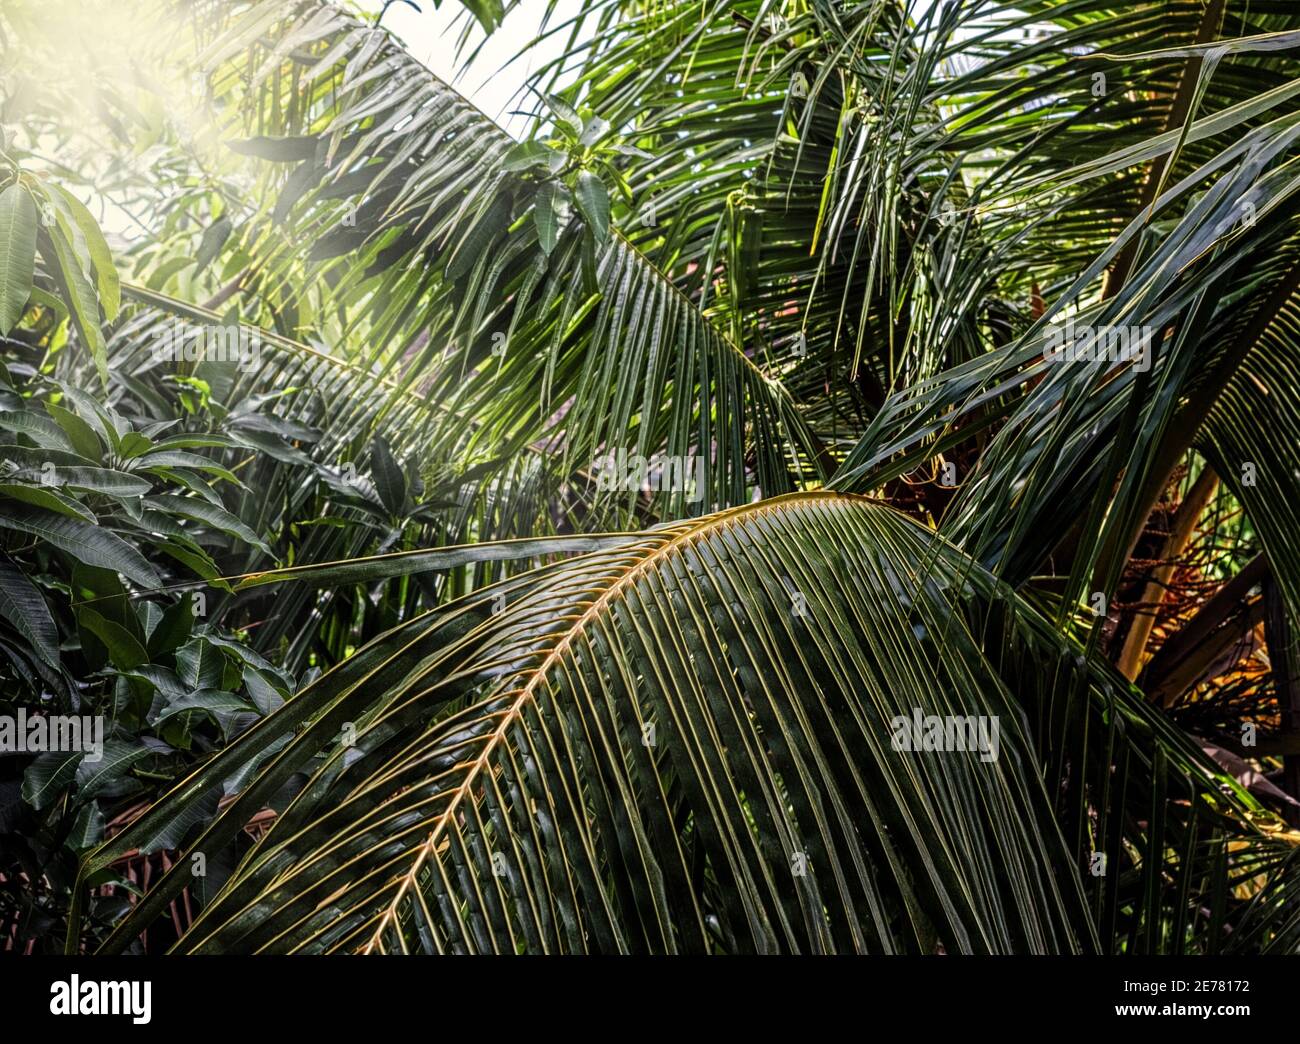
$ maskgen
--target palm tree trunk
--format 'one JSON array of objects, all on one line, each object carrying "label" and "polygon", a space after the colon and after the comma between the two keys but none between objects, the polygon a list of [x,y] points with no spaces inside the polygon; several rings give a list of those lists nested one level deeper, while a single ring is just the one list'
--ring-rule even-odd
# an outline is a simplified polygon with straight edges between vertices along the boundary
[{"label": "palm tree trunk", "polygon": [[1118,669],[1130,680],[1135,680],[1139,671],[1146,646],[1155,623],[1160,605],[1179,558],[1189,543],[1200,515],[1218,488],[1218,476],[1206,465],[1184,499],[1176,514],[1173,526],[1160,555],[1161,561],[1155,568],[1143,591],[1140,601],[1142,606],[1132,623],[1118,662]]}]

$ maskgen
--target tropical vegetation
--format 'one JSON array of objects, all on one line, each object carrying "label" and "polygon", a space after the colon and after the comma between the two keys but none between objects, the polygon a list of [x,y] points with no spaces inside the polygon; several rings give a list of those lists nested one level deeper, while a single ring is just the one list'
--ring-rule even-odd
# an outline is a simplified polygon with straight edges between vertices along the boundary
[{"label": "tropical vegetation", "polygon": [[[102,717],[104,749],[0,753],[0,947],[27,952],[1261,953],[1300,949],[1300,296],[1300,11],[1284,0],[547,0],[544,33],[518,49],[545,55],[517,102],[529,131],[513,136],[407,52],[384,7],[322,0],[5,0],[0,33],[0,713]],[[927,720],[976,722],[992,748],[898,743],[899,733]],[[509,28],[522,0],[464,0],[465,47]]]}]

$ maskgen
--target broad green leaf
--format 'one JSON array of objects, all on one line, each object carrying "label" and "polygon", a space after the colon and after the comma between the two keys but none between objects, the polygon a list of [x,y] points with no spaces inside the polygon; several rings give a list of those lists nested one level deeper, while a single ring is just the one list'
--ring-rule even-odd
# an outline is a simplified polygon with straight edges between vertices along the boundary
[{"label": "broad green leaf", "polygon": [[99,437],[85,420],[75,413],[57,404],[45,403],[46,410],[67,436],[76,452],[93,461],[99,461],[103,453],[103,446]]},{"label": "broad green leaf", "polygon": [[67,848],[78,853],[96,845],[103,839],[106,823],[104,815],[97,801],[91,801],[80,809],[64,843]]},{"label": "broad green leaf", "polygon": [[372,466],[376,487],[384,507],[394,516],[401,516],[406,499],[406,480],[401,468],[393,456],[387,442],[381,437],[376,437],[371,444]]},{"label": "broad green leaf", "polygon": [[76,489],[120,497],[139,497],[149,493],[153,484],[137,475],[108,468],[93,468],[69,466],[55,466],[54,475],[60,484]]},{"label": "broad green leaf", "polygon": [[284,702],[284,696],[256,670],[250,667],[245,667],[243,674],[244,684],[250,698],[261,715],[265,716],[277,710]]},{"label": "broad green leaf", "polygon": [[31,294],[36,248],[37,214],[35,204],[25,187],[15,181],[0,193],[0,336],[8,334],[20,317]]},{"label": "broad green leaf", "polygon": [[127,773],[131,767],[151,755],[150,749],[139,741],[116,738],[107,738],[104,743],[103,755],[95,761],[88,756],[81,761],[76,770],[76,780],[79,786],[79,798],[87,798],[96,793],[109,783]]},{"label": "broad green leaf", "polygon": [[12,503],[8,505],[0,504],[0,528],[7,527],[36,536],[65,551],[75,559],[123,574],[135,583],[148,588],[159,586],[162,578],[144,557],[126,541],[106,529],[35,507]]},{"label": "broad green leaf", "polygon": [[219,463],[203,456],[181,450],[152,450],[136,458],[134,466],[143,469],[169,468],[180,467],[207,471],[224,479],[237,487],[243,487],[237,476]]},{"label": "broad green leaf", "polygon": [[578,143],[589,147],[594,145],[604,137],[610,131],[610,123],[599,116],[593,116],[585,122]]},{"label": "broad green leaf", "polygon": [[11,561],[0,560],[0,615],[28,640],[35,652],[49,665],[57,667],[60,661],[57,627],[48,605],[40,591]]},{"label": "broad green leaf", "polygon": [[580,171],[575,194],[578,208],[597,242],[603,243],[608,239],[610,227],[610,204],[607,190],[600,178],[590,171]]},{"label": "broad green leaf", "polygon": [[75,777],[85,752],[50,752],[39,755],[23,772],[22,798],[37,811],[47,807],[62,793]]},{"label": "broad green leaf", "polygon": [[227,658],[216,646],[202,637],[196,637],[178,650],[176,656],[177,672],[182,682],[192,689],[212,689],[221,688],[227,664]]},{"label": "broad green leaf", "polygon": [[583,129],[583,121],[576,111],[566,102],[555,94],[545,94],[544,98],[548,106],[555,115],[572,133],[575,137],[581,134]]},{"label": "broad green leaf", "polygon": [[153,441],[140,432],[131,431],[122,436],[117,455],[124,460],[128,460],[140,457],[154,449]]},{"label": "broad green leaf", "polygon": [[269,546],[237,516],[225,509],[214,505],[205,500],[168,494],[145,497],[145,505],[165,513],[193,520],[239,538],[269,554],[273,553]]},{"label": "broad green leaf", "polygon": [[547,182],[539,189],[534,203],[533,216],[539,242],[544,253],[549,256],[558,242],[560,230],[560,216],[558,210],[560,204],[561,190],[554,182]]},{"label": "broad green leaf", "polygon": [[527,141],[512,147],[506,154],[502,163],[502,170],[516,172],[536,168],[547,168],[556,151],[539,141]]},{"label": "broad green leaf", "polygon": [[174,717],[187,712],[200,711],[212,715],[255,710],[254,706],[247,700],[235,694],[215,689],[200,689],[189,693],[169,703],[153,722],[155,726],[160,725]]},{"label": "broad green leaf", "polygon": [[87,278],[73,246],[65,236],[62,226],[56,222],[48,227],[39,238],[43,256],[55,279],[65,302],[68,306],[75,327],[95,363],[102,385],[108,387],[107,351],[100,323],[98,296],[94,288]]},{"label": "broad green leaf", "polygon": [[151,656],[156,658],[173,652],[188,640],[192,632],[195,618],[193,596],[187,592],[174,604],[168,608],[155,628],[148,636],[148,650]]},{"label": "broad green leaf", "polygon": [[133,634],[113,621],[107,619],[88,604],[77,607],[76,614],[79,625],[92,633],[106,648],[113,666],[123,671],[129,671],[149,662],[149,655]]},{"label": "broad green leaf", "polygon": [[0,428],[21,433],[28,436],[42,448],[74,451],[74,443],[54,420],[33,410],[24,409],[16,411],[8,411],[0,413]]},{"label": "broad green leaf", "polygon": [[36,506],[67,517],[76,518],[92,525],[98,524],[97,515],[72,498],[65,496],[53,488],[43,485],[30,485],[0,482],[0,496],[11,498],[16,501]]},{"label": "broad green leaf", "polygon": [[57,185],[53,187],[70,211],[84,238],[93,267],[99,296],[107,321],[112,322],[117,318],[121,297],[120,280],[110,250],[97,222],[82,203],[68,191]]}]

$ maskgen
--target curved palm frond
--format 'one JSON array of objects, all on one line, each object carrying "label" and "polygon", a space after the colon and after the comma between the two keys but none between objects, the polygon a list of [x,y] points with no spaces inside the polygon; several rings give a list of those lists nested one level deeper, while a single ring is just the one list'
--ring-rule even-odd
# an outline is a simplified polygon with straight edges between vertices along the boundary
[{"label": "curved palm frond", "polygon": [[[569,191],[550,177],[529,181],[511,166],[512,139],[406,53],[392,38],[328,4],[299,0],[255,7],[228,25],[202,56],[218,91],[228,93],[260,135],[241,146],[255,155],[295,162],[270,221],[294,229],[267,257],[257,279],[272,290],[289,285],[306,249],[325,297],[312,311],[343,316],[340,340],[367,345],[360,357],[446,408],[448,420],[431,438],[438,445],[463,434],[457,416],[476,418],[468,450],[503,459],[539,443],[554,448],[566,478],[606,450],[701,459],[704,495],[695,503],[677,491],[663,500],[670,515],[746,502],[755,486],[773,494],[796,488],[828,463],[788,393],[674,287],[616,228],[598,229],[554,200]],[[306,102],[287,111],[275,101],[291,81]],[[295,290],[277,306],[302,311],[309,301]],[[559,240],[543,244],[541,228],[557,221]],[[248,46],[264,34],[274,34],[275,47]],[[254,221],[244,235],[255,242],[263,223]]]},{"label": "curved palm frond", "polygon": [[[1219,793],[1207,764],[1163,729],[1120,679],[1074,663],[1076,655],[1002,585],[890,508],[850,496],[804,493],[666,528],[637,542],[531,573],[401,627],[334,670],[216,759],[88,864],[89,873],[124,846],[139,845],[241,766],[261,763],[230,808],[186,850],[210,852],[230,839],[245,815],[299,771],[307,781],[178,946],[181,951],[753,951],[1074,951],[1099,945],[1075,863],[1083,854],[1058,831],[1046,778],[1101,812],[1092,844],[1125,862],[1122,838],[1148,854],[1093,898],[1104,909],[1158,872],[1204,889],[1226,831],[1249,838],[1250,800]],[[899,749],[900,719],[969,715],[985,741],[965,754]],[[1106,796],[1110,761],[1061,767],[1050,754],[1051,736],[1091,729],[1105,738],[1091,756],[1123,754],[1125,797]],[[183,878],[178,871],[116,933],[125,940]],[[1159,823],[1138,825],[1130,812],[1145,796],[1165,808]],[[1179,903],[1168,894],[1145,913],[1159,924]]]}]

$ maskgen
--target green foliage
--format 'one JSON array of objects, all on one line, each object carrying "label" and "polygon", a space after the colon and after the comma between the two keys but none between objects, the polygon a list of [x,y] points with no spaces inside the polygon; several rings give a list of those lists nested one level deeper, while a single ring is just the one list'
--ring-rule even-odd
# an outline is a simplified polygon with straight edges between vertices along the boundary
[{"label": "green foliage", "polygon": [[[1300,948],[1285,701],[1294,700],[1300,592],[1299,122],[1293,110],[1299,18],[1286,4],[1164,2],[1116,7],[1069,0],[957,3],[588,0],[562,31],[572,46],[531,78],[531,132],[518,142],[416,62],[380,24],[326,0],[131,0],[113,23],[141,41],[130,68],[108,64],[90,95],[53,76],[0,87],[0,713],[103,715],[103,757],[64,752],[0,756],[0,911],[40,948],[137,949],[184,891],[195,915],[174,940],[177,952],[1273,952]],[[34,66],[62,59],[71,28],[107,8],[10,0],[0,24]],[[1061,365],[1043,351],[1064,324],[1150,332],[1150,358]],[[906,748],[892,740],[913,714],[999,722],[998,753]],[[1214,473],[1222,484],[1188,523],[1169,606],[1142,606],[1197,479]],[[166,854],[172,868],[137,896],[119,878],[140,853]],[[514,5],[466,1],[466,23],[494,32]],[[1122,653],[1141,611],[1160,613],[1151,648]],[[1272,751],[1238,744],[1246,725],[1265,727]]]},{"label": "green foliage", "polygon": [[[55,948],[80,855],[103,841],[107,819],[152,799],[168,781],[187,772],[283,702],[295,688],[294,678],[248,647],[245,634],[223,627],[214,595],[202,581],[231,590],[219,577],[249,544],[266,549],[263,540],[222,503],[222,487],[242,485],[226,467],[206,453],[238,446],[234,438],[177,417],[169,421],[122,413],[57,380],[32,373],[25,380],[0,372],[0,486],[5,545],[0,557],[0,643],[6,657],[0,673],[0,714],[99,716],[104,731],[100,760],[85,752],[46,752],[0,760],[6,809],[3,847],[6,867],[49,882],[53,890],[6,896],[4,913],[49,948]],[[121,914],[124,892],[87,910],[93,924],[110,924]],[[173,827],[157,844],[175,847],[203,816]]]}]

